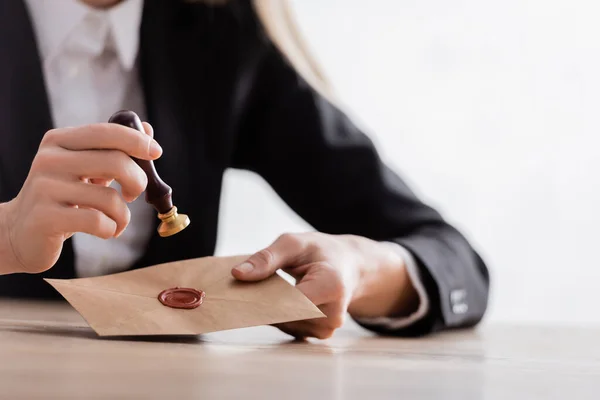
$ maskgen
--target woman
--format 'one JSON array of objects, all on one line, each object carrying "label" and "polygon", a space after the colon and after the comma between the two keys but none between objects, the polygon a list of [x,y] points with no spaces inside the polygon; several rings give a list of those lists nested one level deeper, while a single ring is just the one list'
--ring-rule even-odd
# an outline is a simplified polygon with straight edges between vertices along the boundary
[{"label": "woman", "polygon": [[[297,287],[329,317],[324,319],[283,324],[279,328],[295,336],[329,337],[342,323],[347,312],[361,324],[378,332],[399,335],[420,335],[442,329],[471,326],[482,319],[487,305],[489,281],[487,268],[463,236],[414,195],[402,180],[382,163],[370,140],[333,104],[325,82],[298,36],[284,1],[87,0],[30,0],[0,4],[0,51],[4,61],[0,67],[0,121],[3,128],[0,145],[0,296],[56,299],[56,294],[43,282],[42,277],[67,278],[105,274],[175,260],[211,255],[214,250],[222,175],[226,168],[244,168],[260,174],[294,210],[320,232],[285,234],[232,270],[233,277],[247,282],[264,279],[282,268],[297,278]],[[154,160],[161,176],[173,189],[175,203],[195,221],[185,231],[166,240],[153,234],[157,218],[140,196],[147,183],[144,173],[129,157]],[[147,135],[118,125],[104,123],[113,112],[123,108],[132,109],[152,123],[145,125]]]}]

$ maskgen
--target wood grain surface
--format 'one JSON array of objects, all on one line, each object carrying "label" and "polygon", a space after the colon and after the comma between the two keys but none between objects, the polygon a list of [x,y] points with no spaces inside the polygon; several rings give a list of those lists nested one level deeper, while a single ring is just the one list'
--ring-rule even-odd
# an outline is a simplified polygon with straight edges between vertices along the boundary
[{"label": "wood grain surface", "polygon": [[30,303],[0,300],[0,399],[283,399],[287,400],[338,399],[459,399],[600,399],[600,328],[483,325],[476,330],[445,333],[417,339],[378,338],[350,322],[332,338],[324,341],[295,342],[272,327],[259,327],[208,334],[201,337],[149,337],[104,339],[97,336],[69,305],[61,303]]}]

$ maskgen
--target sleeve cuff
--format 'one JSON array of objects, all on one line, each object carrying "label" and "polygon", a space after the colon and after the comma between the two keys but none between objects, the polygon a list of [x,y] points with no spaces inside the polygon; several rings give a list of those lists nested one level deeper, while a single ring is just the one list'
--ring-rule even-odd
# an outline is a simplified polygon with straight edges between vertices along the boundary
[{"label": "sleeve cuff", "polygon": [[388,330],[402,329],[411,325],[422,319],[427,315],[430,306],[427,294],[421,278],[421,274],[414,256],[405,248],[396,243],[386,242],[398,252],[404,260],[409,278],[419,297],[419,305],[416,311],[410,315],[405,317],[387,317],[365,318],[357,318],[355,321],[366,326],[379,326]]}]

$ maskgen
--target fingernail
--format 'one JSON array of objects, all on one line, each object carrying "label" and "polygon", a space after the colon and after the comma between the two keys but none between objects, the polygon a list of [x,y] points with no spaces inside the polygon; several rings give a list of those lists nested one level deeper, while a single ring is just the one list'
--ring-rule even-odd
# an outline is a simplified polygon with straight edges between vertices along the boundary
[{"label": "fingernail", "polygon": [[152,139],[150,142],[150,146],[149,151],[151,157],[159,157],[162,153],[163,152],[162,148],[158,143],[156,140]]},{"label": "fingernail", "polygon": [[147,122],[144,124],[146,124],[145,128],[148,128],[144,130],[146,130],[146,134],[147,134],[151,137],[153,137],[153,128],[151,124]]},{"label": "fingernail", "polygon": [[234,268],[239,272],[244,273],[248,273],[252,271],[254,268],[254,267],[251,263],[247,262],[246,262]]}]

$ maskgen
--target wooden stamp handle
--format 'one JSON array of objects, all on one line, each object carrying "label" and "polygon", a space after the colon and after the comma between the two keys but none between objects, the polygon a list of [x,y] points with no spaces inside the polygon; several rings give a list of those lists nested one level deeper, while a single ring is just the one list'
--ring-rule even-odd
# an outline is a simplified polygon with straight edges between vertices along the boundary
[{"label": "wooden stamp handle", "polygon": [[[148,180],[148,184],[146,190],[146,201],[153,206],[159,214],[166,214],[173,208],[172,195],[172,188],[163,181],[158,174],[154,165],[153,161],[143,160],[131,157],[146,173]],[[135,112],[127,110],[121,110],[112,115],[108,122],[118,124],[135,129],[145,134],[142,123],[139,117]]]}]

